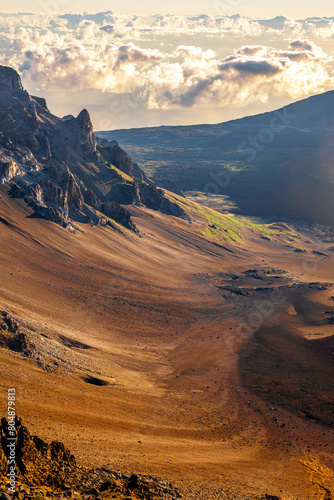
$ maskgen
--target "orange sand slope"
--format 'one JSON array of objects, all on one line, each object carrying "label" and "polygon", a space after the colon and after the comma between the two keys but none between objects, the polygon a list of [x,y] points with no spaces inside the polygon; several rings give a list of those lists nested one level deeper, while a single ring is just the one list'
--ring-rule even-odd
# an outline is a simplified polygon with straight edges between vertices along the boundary
[{"label": "orange sand slope", "polygon": [[[64,442],[83,464],[93,464],[162,477],[171,481],[190,499],[256,499],[267,493],[285,500],[329,499],[334,490],[333,381],[334,267],[330,240],[319,247],[319,241],[301,237],[296,251],[282,238],[265,238],[245,229],[238,243],[220,244],[205,238],[204,223],[200,218],[191,223],[145,209],[129,207],[141,236],[83,224],[75,234],[47,221],[31,217],[32,211],[20,200],[10,198],[5,185],[0,187],[0,269],[1,275],[0,324],[7,325],[1,337],[1,404],[5,413],[7,387],[15,387],[17,391],[17,412],[32,431],[49,441],[55,438]],[[10,327],[8,317],[17,326],[20,336]]]}]

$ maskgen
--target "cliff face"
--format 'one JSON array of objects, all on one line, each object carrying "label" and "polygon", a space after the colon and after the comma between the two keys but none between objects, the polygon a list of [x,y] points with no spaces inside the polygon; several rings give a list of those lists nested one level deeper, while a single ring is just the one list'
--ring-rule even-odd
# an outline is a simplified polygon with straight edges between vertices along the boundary
[{"label": "cliff face", "polygon": [[36,136],[36,132],[38,128],[38,120],[35,102],[30,97],[28,93],[23,88],[19,75],[12,68],[4,67],[0,67],[0,100],[1,104],[0,111],[0,117],[1,131],[7,135],[11,139],[15,142],[21,145],[28,146],[31,151],[37,151],[38,147],[38,142]]},{"label": "cliff face", "polygon": [[105,146],[98,146],[88,111],[84,109],[76,118],[71,116],[61,119],[51,114],[44,99],[31,96],[24,90],[18,73],[11,68],[0,66],[0,183],[12,183],[12,194],[23,198],[34,210],[36,216],[43,217],[65,226],[72,224],[73,221],[115,226],[114,221],[133,231],[137,231],[126,208],[120,205],[142,205],[174,215],[186,217],[182,209],[169,201],[161,190],[157,190],[141,170],[116,143],[109,143]]}]

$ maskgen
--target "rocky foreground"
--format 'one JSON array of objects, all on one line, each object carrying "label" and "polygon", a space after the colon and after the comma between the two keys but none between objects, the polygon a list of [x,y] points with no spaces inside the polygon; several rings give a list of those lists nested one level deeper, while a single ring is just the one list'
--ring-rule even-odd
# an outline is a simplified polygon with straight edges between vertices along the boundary
[{"label": "rocky foreground", "polygon": [[[42,500],[46,498],[82,498],[86,500],[100,500],[104,499],[127,500],[156,500],[160,499],[171,500],[184,498],[180,492],[169,483],[152,477],[133,474],[128,475],[103,468],[85,468],[78,465],[75,458],[62,442],[54,441],[50,444],[31,434],[23,424],[21,418],[15,417],[16,439],[16,485],[14,494],[9,493],[7,487],[8,458],[9,454],[8,450],[9,436],[7,419],[2,417],[0,429],[1,435],[0,460],[0,495],[3,500],[15,499],[22,500]],[[266,494],[263,498],[258,496],[258,500],[280,500],[279,497]]]},{"label": "rocky foreground", "polygon": [[[88,469],[78,465],[75,458],[63,444],[57,441],[48,444],[38,437],[31,435],[20,419],[16,417],[16,490],[12,497],[21,500],[30,500],[34,498],[41,500],[45,497],[68,498],[82,497],[86,499],[93,499],[112,498],[120,500],[137,500],[173,499],[182,498],[180,493],[168,483],[154,478],[135,475],[127,475],[102,468],[98,469]],[[0,485],[5,493],[7,485],[8,458],[8,421],[3,417],[1,424],[0,473]]]}]

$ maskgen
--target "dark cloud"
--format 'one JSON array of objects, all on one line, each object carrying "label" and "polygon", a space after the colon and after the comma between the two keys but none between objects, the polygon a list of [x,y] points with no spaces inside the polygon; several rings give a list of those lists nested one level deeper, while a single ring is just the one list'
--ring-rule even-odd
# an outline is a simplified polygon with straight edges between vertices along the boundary
[{"label": "dark cloud", "polygon": [[315,46],[308,41],[306,40],[295,40],[290,43],[291,48],[294,49],[308,51],[312,52],[314,47]]},{"label": "dark cloud", "polygon": [[266,47],[262,45],[255,45],[253,46],[244,46],[237,50],[237,54],[249,56],[254,56],[258,54],[258,53],[266,50]]},{"label": "dark cloud", "polygon": [[264,60],[259,60],[243,59],[235,57],[236,58],[230,58],[218,66],[219,70],[223,72],[232,69],[240,73],[252,75],[261,75],[265,76],[267,75],[271,76],[279,73],[284,70],[285,62],[283,61],[280,62],[276,61]]},{"label": "dark cloud", "polygon": [[101,27],[100,26],[100,30],[104,31],[108,33],[110,33],[114,32],[115,29],[114,26],[110,25],[105,25]]}]

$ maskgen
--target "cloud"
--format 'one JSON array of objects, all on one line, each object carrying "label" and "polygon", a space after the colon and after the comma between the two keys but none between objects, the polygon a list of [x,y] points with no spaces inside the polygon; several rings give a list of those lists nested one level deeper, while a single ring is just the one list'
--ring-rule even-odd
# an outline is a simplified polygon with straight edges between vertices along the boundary
[{"label": "cloud", "polygon": [[101,27],[100,28],[101,31],[106,31],[104,32],[110,33],[114,32],[115,28],[114,26],[110,25],[105,25]]},{"label": "cloud", "polygon": [[208,16],[210,15],[187,16],[165,15],[158,14],[154,15],[130,16],[110,11],[93,14],[70,14],[58,15],[22,14],[0,15],[0,25],[4,28],[33,26],[40,29],[50,24],[51,29],[55,28],[54,23],[69,32],[75,32],[83,21],[93,22],[99,28],[106,26],[116,27],[123,32],[145,31],[150,30],[163,36],[169,32],[185,33],[185,32],[217,34],[233,37],[242,35],[255,38],[272,34],[286,36],[294,35],[299,37],[316,38],[329,38],[334,36],[334,18],[316,18],[293,20],[281,16],[271,19],[251,19],[236,15],[230,16],[222,15]]},{"label": "cloud", "polygon": [[[60,35],[49,32],[43,35],[38,32],[23,28],[20,28],[14,41],[14,55],[8,59],[7,63],[17,67],[26,81],[50,89],[62,89],[71,90],[89,88],[119,92],[125,92],[145,83],[145,72],[140,68],[163,60],[165,56],[157,49],[145,49],[135,46],[132,42],[125,44],[117,45],[104,39],[99,44],[95,38],[96,24],[90,20],[79,23],[76,40],[68,40]],[[95,46],[85,44],[93,37]]]},{"label": "cloud", "polygon": [[315,44],[306,40],[293,40],[288,51],[278,51],[270,47],[258,46],[244,46],[233,55],[221,60],[199,58],[197,53],[192,49],[187,52],[188,57],[193,56],[192,63],[186,60],[175,68],[168,66],[154,69],[151,79],[154,85],[149,83],[147,93],[149,106],[153,108],[186,107],[215,105],[220,106],[241,106],[253,102],[266,102],[270,96],[287,95],[294,98],[310,93],[321,92],[334,83],[334,79],[326,72],[326,64],[332,60]]},{"label": "cloud", "polygon": [[256,55],[265,53],[267,49],[267,47],[260,45],[256,45],[252,46],[243,46],[239,49],[237,50],[237,54],[248,56],[254,56]]},{"label": "cloud", "polygon": [[213,59],[215,56],[215,52],[209,49],[210,50],[203,50],[201,47],[191,46],[179,45],[174,53],[176,56],[180,56],[188,59],[189,60],[193,60],[200,61]]},{"label": "cloud", "polygon": [[95,14],[87,14],[89,13],[81,14],[68,14],[60,15],[59,18],[65,20],[69,28],[74,29],[78,27],[83,21],[91,21],[99,25],[107,24],[111,23],[111,24],[118,20],[124,17],[111,11],[106,11],[108,12],[103,12]]},{"label": "cloud", "polygon": [[236,16],[172,16],[163,15],[141,16],[127,16],[108,12],[97,14],[50,16],[0,16],[0,26],[3,50],[0,55],[2,62],[16,67],[23,74],[24,82],[30,88],[44,88],[55,92],[59,90],[95,89],[120,94],[137,93],[150,109],[168,109],[200,107],[238,107],[254,102],[265,102],[272,96],[286,96],[296,98],[329,89],[333,84],[333,61],[315,40],[307,36],[307,32],[315,34],[334,33],[332,19],[299,20],[295,21],[280,17],[270,20],[254,20]]},{"label": "cloud", "polygon": [[331,61],[331,58],[327,56],[321,48],[312,42],[308,40],[293,40],[290,44],[289,50],[285,51],[277,51],[274,53],[278,56],[283,57],[296,61],[307,60],[315,62],[321,62],[325,64]]},{"label": "cloud", "polygon": [[313,52],[313,51],[318,48],[312,43],[307,40],[295,40],[291,42],[290,45],[292,49],[300,50]]},{"label": "cloud", "polygon": [[236,57],[232,56],[221,63],[218,67],[219,71],[222,73],[232,70],[240,74],[250,75],[257,76],[271,76],[276,75],[284,70],[285,60],[278,61],[274,59],[270,60],[262,58],[254,59],[250,57]]},{"label": "cloud", "polygon": [[116,53],[115,61],[113,66],[113,70],[117,70],[119,68],[124,65],[133,64],[137,64],[150,63],[163,60],[165,57],[159,50],[155,49],[144,49],[137,47],[132,43],[118,47],[114,46],[109,46],[112,52]]}]

